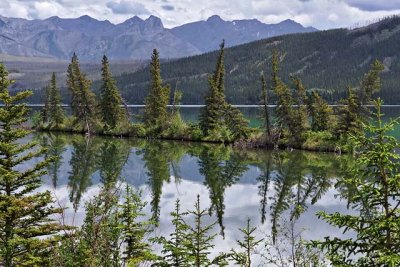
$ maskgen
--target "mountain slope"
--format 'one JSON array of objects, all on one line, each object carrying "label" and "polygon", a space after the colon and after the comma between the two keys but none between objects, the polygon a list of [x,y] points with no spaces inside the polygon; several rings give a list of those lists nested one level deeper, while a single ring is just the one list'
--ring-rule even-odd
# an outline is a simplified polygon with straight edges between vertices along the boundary
[{"label": "mountain slope", "polygon": [[229,44],[234,45],[259,39],[269,36],[285,34],[289,32],[301,32],[313,30],[291,21],[285,21],[281,23],[268,25],[255,20],[249,20],[229,22],[224,21],[215,15],[205,22],[197,22],[182,26],[171,30],[164,28],[161,20],[155,16],[151,16],[145,20],[135,16],[119,24],[113,24],[108,21],[99,21],[88,16],[84,16],[74,19],[65,19],[54,16],[44,20],[29,20],[17,18],[8,18],[0,16],[0,53],[28,57],[49,57],[58,59],[69,60],[73,52],[76,52],[79,58],[84,61],[92,61],[99,62],[105,53],[111,60],[142,59],[149,59],[154,48],[158,49],[164,58],[178,58],[198,54],[217,49],[223,37]]},{"label": "mountain slope", "polygon": [[276,24],[265,24],[255,19],[251,20],[243,20],[225,21],[216,15],[209,18],[205,21],[201,21],[190,23],[171,29],[172,33],[183,40],[187,41],[201,51],[206,52],[217,50],[222,39],[224,39],[228,47],[246,43],[275,36],[293,33],[300,33],[317,31],[316,29],[311,27],[305,28],[302,25],[291,20],[286,20]]},{"label": "mountain slope", "polygon": [[[308,88],[321,90],[332,103],[344,94],[343,93],[348,85],[356,86],[375,58],[384,62],[386,68],[382,76],[383,86],[383,94],[386,103],[400,103],[400,17],[392,17],[366,27],[353,30],[340,29],[309,33],[287,35],[258,41],[226,49],[226,92],[229,101],[236,104],[257,104],[260,88],[259,76],[262,71],[266,74],[270,73],[270,60],[273,49],[281,50],[281,76],[288,82],[289,74],[295,74],[301,77]],[[203,103],[203,97],[208,89],[207,76],[214,70],[217,53],[214,52],[168,62],[161,65],[162,74],[164,81],[171,84],[172,88],[180,88],[183,92],[183,104],[198,104]],[[149,76],[148,68],[144,68],[132,74],[127,74],[117,77],[117,82],[129,103],[142,104],[147,91]]]},{"label": "mountain slope", "polygon": [[83,16],[76,19],[62,19],[55,16],[45,20],[29,20],[0,17],[0,53],[20,56],[51,57],[59,59],[70,59],[72,53],[76,52],[81,60],[100,62],[102,55],[107,54],[112,60],[131,59],[143,59],[149,57],[154,47],[158,47],[160,51],[169,57],[174,58],[196,54],[201,52],[190,44],[174,36],[169,30],[164,28],[160,19],[151,15],[146,21],[136,17],[119,24],[115,25],[107,21],[99,21],[87,16]]}]

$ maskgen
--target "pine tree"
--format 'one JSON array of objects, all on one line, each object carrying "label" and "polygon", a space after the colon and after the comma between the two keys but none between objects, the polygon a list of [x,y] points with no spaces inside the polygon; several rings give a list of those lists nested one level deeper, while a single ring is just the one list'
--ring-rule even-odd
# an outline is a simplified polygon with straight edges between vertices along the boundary
[{"label": "pine tree", "polygon": [[215,223],[209,225],[203,226],[204,216],[209,216],[207,210],[202,210],[200,206],[200,197],[201,196],[197,195],[197,200],[195,204],[195,209],[188,212],[194,216],[194,227],[190,227],[190,228],[186,237],[188,241],[186,245],[189,252],[188,259],[192,267],[193,266],[199,267],[204,266],[208,266],[211,264],[211,260],[209,258],[210,250],[215,246],[211,243],[215,238],[216,234],[209,234],[213,227],[214,227]]},{"label": "pine tree", "polygon": [[297,106],[295,113],[294,111],[293,125],[293,132],[291,133],[295,141],[299,142],[303,141],[303,134],[307,131],[308,127],[308,119],[307,102],[308,102],[306,90],[300,78],[292,76],[292,80],[295,86],[295,95],[294,99]]},{"label": "pine tree", "polygon": [[349,198],[349,202],[356,211],[355,213],[342,213],[338,212],[331,214],[319,211],[318,216],[333,226],[342,229],[350,234],[350,238],[342,237],[327,237],[322,241],[313,241],[314,246],[324,250],[333,266],[400,266],[400,181],[399,177],[400,167],[398,150],[400,146],[396,138],[388,134],[398,122],[394,121],[384,124],[382,120],[381,108],[382,102],[379,98],[375,103],[376,108],[375,121],[365,127],[368,133],[353,138],[358,152],[355,167],[340,181],[341,185],[352,189],[352,194]]},{"label": "pine tree", "polygon": [[151,232],[154,225],[153,221],[139,221],[140,217],[144,216],[143,211],[146,203],[142,202],[139,194],[133,192],[131,188],[127,185],[126,190],[125,201],[121,206],[121,210],[119,216],[121,219],[120,228],[122,232],[122,238],[125,248],[123,258],[128,265],[133,267],[138,266],[142,263],[147,261],[151,261],[156,259],[155,255],[151,251],[150,244],[145,240],[146,236]]},{"label": "pine tree", "polygon": [[154,48],[153,52],[150,65],[151,81],[150,86],[149,93],[145,100],[144,120],[145,124],[149,127],[156,127],[161,126],[166,122],[168,117],[168,113],[167,106],[169,102],[170,87],[169,85],[165,86],[162,85],[162,80],[160,72],[160,66],[159,55],[158,51]]},{"label": "pine tree", "polygon": [[205,107],[203,107],[201,111],[199,124],[204,136],[214,135],[220,139],[227,139],[227,136],[223,136],[225,131],[228,130],[234,140],[239,139],[248,135],[248,121],[243,116],[239,109],[227,103],[225,99],[225,92],[224,81],[225,77],[224,54],[224,48],[225,44],[223,40],[220,46],[220,50],[217,61],[216,68],[213,75],[209,77],[209,90],[205,99]]},{"label": "pine tree", "polygon": [[0,110],[0,153],[1,157],[0,164],[0,265],[5,267],[20,266],[45,266],[54,239],[53,235],[58,233],[61,229],[60,225],[51,219],[52,216],[61,212],[61,210],[52,206],[53,202],[50,191],[38,192],[41,182],[41,178],[46,172],[45,168],[49,165],[50,159],[35,163],[31,160],[44,155],[45,149],[37,147],[35,142],[21,143],[17,141],[30,133],[20,126],[26,121],[28,110],[25,104],[18,104],[31,95],[31,91],[23,91],[11,96],[8,87],[13,83],[8,78],[8,73],[4,66],[0,63],[0,101],[3,106]]},{"label": "pine tree", "polygon": [[337,128],[335,132],[338,136],[350,134],[352,135],[356,135],[360,134],[363,130],[362,123],[362,111],[358,96],[353,89],[349,87],[347,90],[348,97],[342,101],[342,105],[339,110]]},{"label": "pine tree", "polygon": [[268,108],[269,100],[268,91],[266,82],[264,74],[262,74],[261,77],[261,86],[262,84],[261,91],[261,103],[260,103],[262,107],[262,115],[261,115],[267,136],[269,138],[271,137],[271,133],[270,116]]},{"label": "pine tree", "polygon": [[272,67],[272,89],[275,94],[277,98],[277,102],[276,113],[279,130],[286,130],[290,134],[296,132],[296,128],[295,117],[293,106],[295,103],[290,90],[288,86],[282,82],[282,81],[279,77],[278,73],[279,69],[279,54],[277,50],[274,50],[271,63]]},{"label": "pine tree", "polygon": [[310,98],[309,105],[309,111],[311,119],[311,129],[314,131],[325,131],[329,129],[332,122],[331,119],[333,112],[332,108],[331,108],[325,100],[315,91],[313,91]]},{"label": "pine tree", "polygon": [[213,75],[209,77],[209,90],[206,96],[205,101],[205,107],[201,111],[199,123],[205,137],[210,133],[221,128],[225,125],[224,117],[227,104],[225,100],[224,89],[224,75],[225,71],[224,64],[224,40],[220,46],[220,51],[218,57],[216,68]]},{"label": "pine tree", "polygon": [[191,227],[184,221],[184,217],[189,213],[180,211],[180,202],[178,198],[175,203],[175,211],[171,212],[172,220],[172,224],[174,227],[174,231],[170,234],[170,238],[168,239],[164,237],[155,238],[154,241],[162,245],[163,247],[162,251],[163,256],[161,261],[156,266],[170,266],[179,267],[190,266],[188,261],[188,257],[189,251],[187,248],[187,244],[188,240],[186,238],[187,232]]},{"label": "pine tree", "polygon": [[103,83],[100,89],[100,99],[99,103],[101,114],[101,118],[105,126],[105,129],[114,129],[118,124],[122,120],[126,118],[126,115],[122,107],[123,101],[120,93],[116,85],[109,68],[109,62],[107,57],[103,55],[102,66],[102,77]]},{"label": "pine tree", "polygon": [[381,87],[380,73],[384,70],[384,65],[378,60],[376,60],[371,64],[370,69],[365,75],[362,81],[361,80],[360,91],[360,102],[362,105],[366,105],[371,104],[372,99],[372,95],[380,91]]},{"label": "pine tree", "polygon": [[64,121],[65,117],[65,113],[61,105],[61,95],[60,91],[57,87],[56,80],[56,76],[54,72],[53,72],[49,87],[48,88],[49,91],[48,96],[48,102],[49,102],[48,106],[49,106],[48,110],[49,121],[50,125],[55,127],[56,128],[60,127],[60,126]]},{"label": "pine tree", "polygon": [[255,230],[256,232],[256,227],[251,227],[250,224],[250,220],[248,217],[246,228],[242,228],[238,229],[243,233],[243,240],[237,240],[239,247],[244,250],[240,252],[233,250],[232,249],[232,254],[231,256],[235,263],[241,266],[246,267],[251,267],[252,262],[251,259],[252,255],[257,247],[263,240],[264,239],[261,239],[257,240],[254,234]]},{"label": "pine tree", "polygon": [[43,102],[43,106],[40,113],[42,123],[44,124],[48,122],[49,118],[49,106],[50,92],[50,88],[51,87],[47,86],[43,88],[44,93]]},{"label": "pine tree", "polygon": [[67,86],[71,93],[72,99],[71,108],[72,106],[72,112],[76,119],[75,123],[83,123],[83,129],[86,133],[90,133],[93,127],[94,122],[96,118],[96,106],[95,97],[94,93],[90,89],[91,85],[91,81],[87,79],[86,75],[81,72],[78,58],[75,53],[74,53],[70,63],[68,67],[67,74]]}]

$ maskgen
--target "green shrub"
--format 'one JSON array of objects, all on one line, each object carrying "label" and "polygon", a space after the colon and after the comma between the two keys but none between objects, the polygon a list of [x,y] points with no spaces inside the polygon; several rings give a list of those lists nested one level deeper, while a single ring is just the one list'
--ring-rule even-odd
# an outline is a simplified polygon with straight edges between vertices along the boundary
[{"label": "green shrub", "polygon": [[335,139],[332,134],[328,131],[321,131],[315,132],[311,131],[307,131],[305,134],[305,140],[303,144],[302,143],[302,148],[307,150],[324,151],[331,151],[335,150],[335,143],[336,143]]}]

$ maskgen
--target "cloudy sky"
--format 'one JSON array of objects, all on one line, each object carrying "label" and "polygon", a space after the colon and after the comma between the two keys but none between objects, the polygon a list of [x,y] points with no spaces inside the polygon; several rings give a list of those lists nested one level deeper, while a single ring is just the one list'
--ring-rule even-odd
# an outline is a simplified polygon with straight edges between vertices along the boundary
[{"label": "cloudy sky", "polygon": [[275,23],[287,19],[292,19],[306,26],[312,26],[322,29],[341,27],[352,27],[366,24],[374,21],[379,18],[393,14],[400,14],[400,0],[0,0],[0,15],[8,17],[19,17],[31,19],[41,19],[53,16],[68,18],[78,17],[82,15],[88,15],[100,20],[107,19],[114,23],[119,23],[135,15],[146,19],[150,14],[160,17],[167,28],[198,20],[203,20],[216,13],[226,20],[256,18],[266,23]]}]

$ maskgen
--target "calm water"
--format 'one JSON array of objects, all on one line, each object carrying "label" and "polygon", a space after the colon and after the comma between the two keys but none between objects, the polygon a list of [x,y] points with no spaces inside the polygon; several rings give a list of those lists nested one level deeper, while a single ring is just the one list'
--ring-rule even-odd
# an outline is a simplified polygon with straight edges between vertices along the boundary
[{"label": "calm water", "polygon": [[[239,150],[221,145],[128,139],[120,139],[100,137],[85,138],[79,135],[36,134],[29,137],[39,141],[43,146],[48,147],[50,155],[61,155],[60,160],[51,166],[49,175],[45,177],[42,188],[52,191],[61,205],[67,207],[67,223],[79,226],[84,216],[84,203],[99,192],[103,182],[108,180],[111,174],[120,174],[122,184],[127,183],[143,192],[143,198],[147,203],[146,211],[149,217],[157,218],[161,224],[154,234],[167,236],[172,230],[169,213],[173,210],[175,199],[180,198],[183,210],[192,209],[197,194],[200,194],[202,207],[210,212],[209,222],[218,222],[213,231],[218,234],[214,254],[236,246],[235,240],[242,236],[237,228],[245,226],[248,217],[257,228],[257,236],[271,241],[274,236],[284,248],[290,243],[283,235],[290,227],[290,219],[294,222],[294,231],[306,239],[318,239],[328,236],[340,235],[340,231],[331,227],[316,217],[316,212],[322,210],[330,212],[348,212],[345,197],[346,188],[334,189],[333,184],[353,162],[350,156],[294,151]],[[240,108],[255,128],[260,124],[258,117],[259,109],[253,108]],[[197,119],[200,108],[181,108],[182,117],[187,121],[195,122]],[[384,107],[385,120],[400,116],[400,107]],[[131,108],[133,115],[140,114],[142,108]],[[400,127],[391,133],[400,139]]]},{"label": "calm water", "polygon": [[[180,198],[183,210],[192,209],[197,194],[200,194],[202,207],[210,212],[209,222],[217,222],[214,231],[218,234],[214,253],[236,246],[235,240],[241,237],[238,228],[245,225],[247,218],[251,219],[252,224],[258,227],[257,235],[268,240],[275,233],[279,236],[288,226],[288,222],[293,218],[295,232],[300,233],[307,239],[318,239],[328,235],[339,235],[338,231],[333,229],[314,215],[319,210],[346,212],[346,201],[340,197],[341,190],[346,193],[346,189],[337,190],[332,187],[335,181],[352,161],[348,156],[338,156],[329,154],[292,151],[238,150],[221,145],[159,141],[152,141],[95,137],[88,139],[78,135],[35,134],[31,137],[49,149],[49,155],[61,155],[60,160],[52,165],[49,170],[50,174],[44,178],[43,188],[52,191],[61,205],[67,207],[67,223],[77,225],[81,223],[84,215],[84,203],[98,193],[103,183],[110,179],[110,174],[116,173],[121,175],[121,183],[127,183],[143,191],[143,199],[148,203],[146,210],[149,217],[158,218],[160,225],[155,234],[169,235],[171,229],[169,213],[173,210],[175,199]],[[289,241],[282,237],[282,246]]]}]

